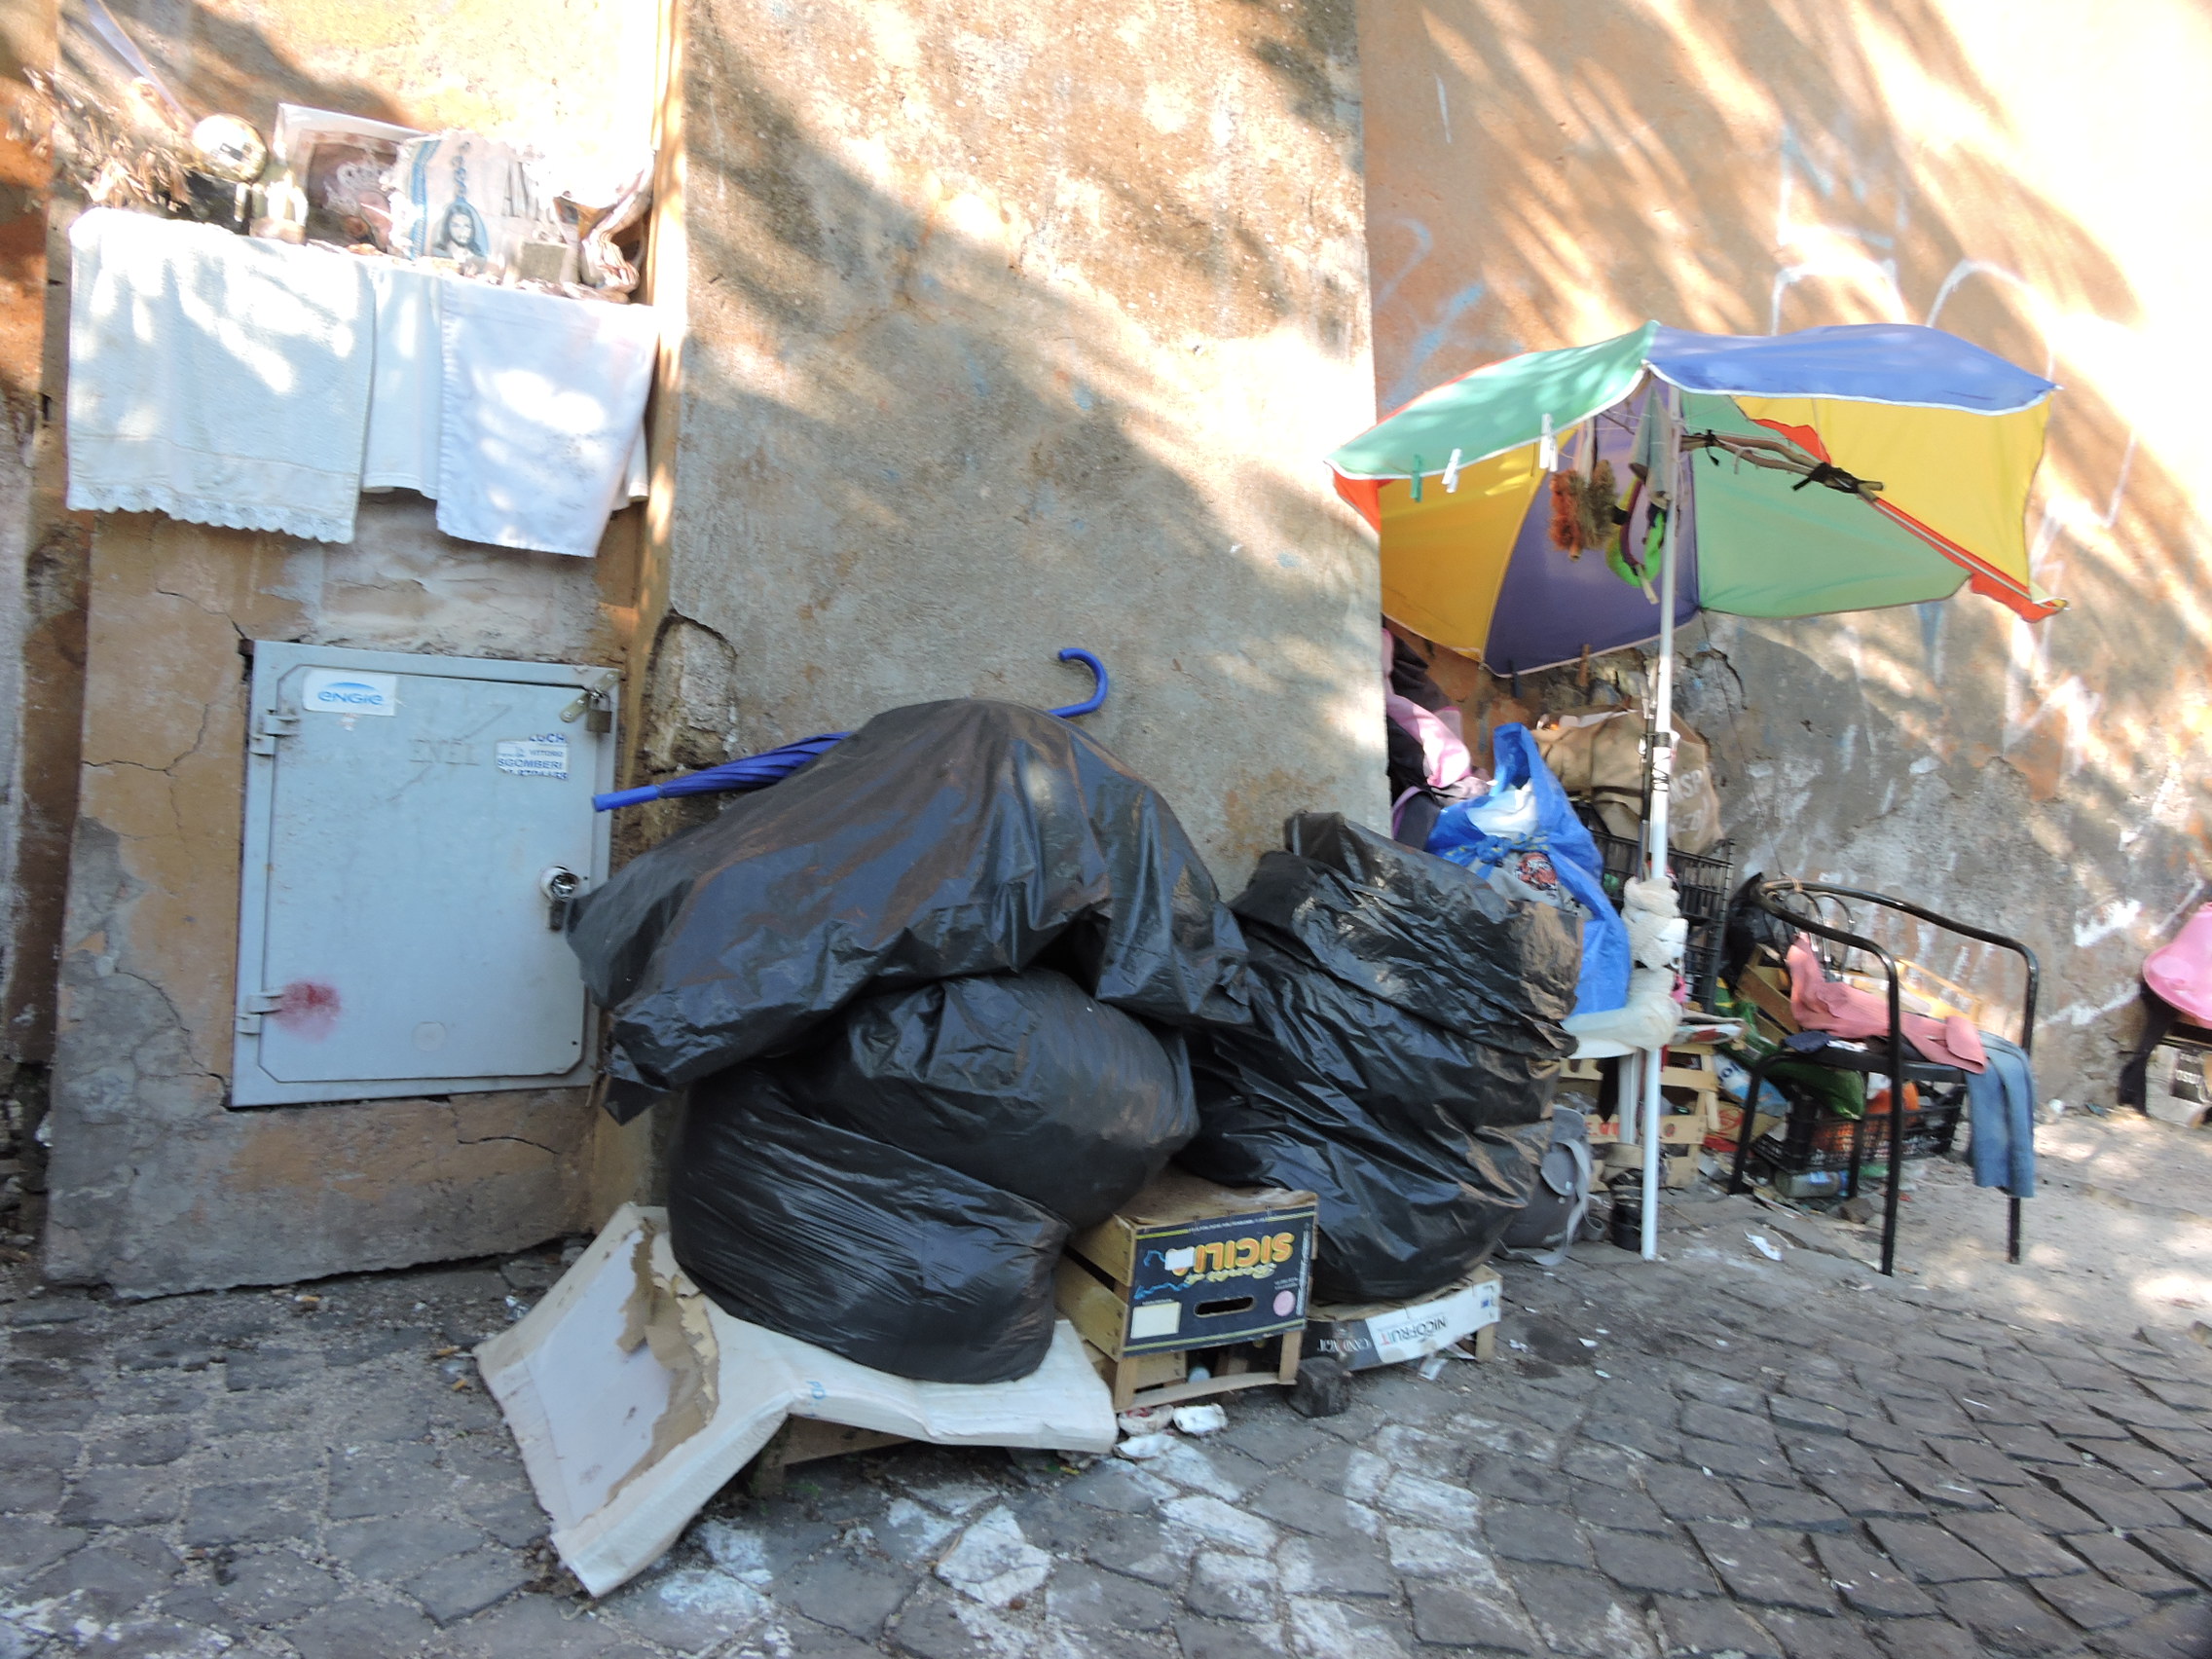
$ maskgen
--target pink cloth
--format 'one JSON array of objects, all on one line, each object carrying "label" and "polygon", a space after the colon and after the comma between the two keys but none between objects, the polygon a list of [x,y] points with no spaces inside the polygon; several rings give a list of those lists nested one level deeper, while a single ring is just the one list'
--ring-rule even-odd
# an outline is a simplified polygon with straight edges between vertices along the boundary
[{"label": "pink cloth", "polygon": [[2199,907],[2173,940],[2153,953],[2144,963],[2143,977],[2154,993],[2198,1024],[2212,1023],[2212,903]]},{"label": "pink cloth", "polygon": [[1419,740],[1423,748],[1425,780],[1431,788],[1444,789],[1466,778],[1473,769],[1470,756],[1461,738],[1435,714],[1393,692],[1386,692],[1386,706],[1390,719]]},{"label": "pink cloth", "polygon": [[[1819,958],[1802,934],[1790,946],[1788,962],[1791,987],[1791,1014],[1802,1029],[1823,1031],[1841,1039],[1888,1038],[1887,996],[1827,978]],[[1931,1061],[1955,1065],[1971,1073],[1981,1073],[1988,1063],[1978,1031],[1964,1015],[1954,1014],[1942,1020],[1909,1013],[1901,1014],[1901,1029],[1906,1038]]]}]

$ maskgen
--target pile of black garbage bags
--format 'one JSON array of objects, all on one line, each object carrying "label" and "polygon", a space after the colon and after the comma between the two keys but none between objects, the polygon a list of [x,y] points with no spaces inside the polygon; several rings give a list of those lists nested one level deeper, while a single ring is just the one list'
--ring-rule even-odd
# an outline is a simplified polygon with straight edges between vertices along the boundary
[{"label": "pile of black garbage bags", "polygon": [[1580,953],[1579,919],[1554,906],[1507,899],[1468,870],[1333,815],[1302,814],[1286,826],[1287,850],[1264,855],[1249,886],[1231,905],[1247,938],[1251,1025],[1210,1030],[1198,1052],[1201,1129],[1180,1161],[1224,1185],[1266,1184],[1313,1191],[1319,1198],[1314,1296],[1338,1304],[1410,1301],[1452,1284],[1483,1262],[1524,1203],[1549,1139],[1549,1104],[1570,1041],[1561,1025],[1573,1007]]},{"label": "pile of black garbage bags", "polygon": [[776,786],[731,799],[718,818],[645,851],[572,913],[569,937],[612,1025],[608,1110],[625,1121],[667,1093],[688,1096],[670,1169],[671,1246],[683,1268],[725,1311],[894,1374],[942,1382],[998,1382],[1034,1371],[1052,1339],[1054,1265],[1068,1236],[1112,1215],[1174,1157],[1215,1180],[1313,1190],[1321,1199],[1315,1293],[1337,1301],[1402,1299],[1448,1285],[1483,1259],[1526,1198],[1571,1005],[1579,944],[1560,910],[1506,901],[1463,870],[1330,815],[1305,815],[1230,906],[1163,799],[1066,719],[1012,704],[965,699],[890,711]]}]

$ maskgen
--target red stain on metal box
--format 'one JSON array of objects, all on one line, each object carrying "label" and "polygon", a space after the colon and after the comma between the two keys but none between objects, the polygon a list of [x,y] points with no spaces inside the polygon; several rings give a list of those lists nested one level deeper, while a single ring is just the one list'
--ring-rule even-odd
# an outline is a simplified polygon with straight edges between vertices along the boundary
[{"label": "red stain on metal box", "polygon": [[335,986],[313,980],[296,980],[284,985],[278,993],[277,1007],[268,1015],[290,1034],[306,1040],[319,1041],[327,1037],[335,1027],[341,1012],[341,999]]}]

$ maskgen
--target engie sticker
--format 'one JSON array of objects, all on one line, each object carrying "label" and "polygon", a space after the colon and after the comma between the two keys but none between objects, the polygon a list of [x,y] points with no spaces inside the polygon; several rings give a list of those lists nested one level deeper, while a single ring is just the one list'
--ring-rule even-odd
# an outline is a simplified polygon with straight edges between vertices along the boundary
[{"label": "engie sticker", "polygon": [[396,713],[396,675],[320,668],[307,670],[300,700],[303,710],[346,715],[393,717]]},{"label": "engie sticker", "polygon": [[498,770],[511,775],[565,780],[569,778],[569,745],[565,736],[555,733],[515,740],[499,740],[496,746],[496,765]]}]

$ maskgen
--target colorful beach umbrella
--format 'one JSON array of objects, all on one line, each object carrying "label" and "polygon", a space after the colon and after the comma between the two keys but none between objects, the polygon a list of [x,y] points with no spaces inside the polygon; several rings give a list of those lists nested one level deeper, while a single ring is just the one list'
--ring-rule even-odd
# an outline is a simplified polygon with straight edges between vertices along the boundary
[{"label": "colorful beach umbrella", "polygon": [[[1668,844],[1675,628],[1701,609],[1762,617],[1794,617],[1941,600],[1968,586],[2034,621],[2063,606],[2035,585],[2028,568],[2024,508],[2042,450],[2051,383],[1941,331],[1909,325],[1845,325],[1770,337],[1702,336],[1652,323],[1598,345],[1518,355],[1426,392],[1331,456],[1338,490],[1380,533],[1384,613],[1437,643],[1479,655],[1494,672],[1525,672],[1657,639],[1648,734],[1650,793],[1641,868],[1658,876]],[[1661,1050],[1640,1057],[1643,1256],[1657,1256]]]},{"label": "colorful beach umbrella", "polygon": [[[1432,641],[1478,655],[1497,672],[1530,671],[1653,639],[1660,631],[1653,495],[1669,492],[1634,471],[1648,462],[1665,387],[1691,461],[1680,513],[1677,622],[1703,608],[1747,616],[1792,617],[1944,599],[1967,585],[2033,620],[2061,608],[2029,573],[2024,516],[2054,384],[1940,330],[1904,324],[1844,325],[1765,338],[1695,334],[1653,323],[1598,345],[1523,354],[1426,391],[1330,457],[1338,490],[1381,535],[1384,612]],[[1586,494],[1602,461],[1615,479],[1614,522],[1584,546],[1562,546],[1555,529],[1555,478],[1572,477]]]}]

